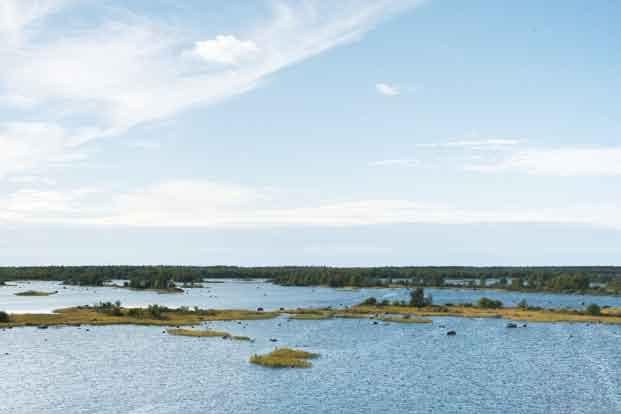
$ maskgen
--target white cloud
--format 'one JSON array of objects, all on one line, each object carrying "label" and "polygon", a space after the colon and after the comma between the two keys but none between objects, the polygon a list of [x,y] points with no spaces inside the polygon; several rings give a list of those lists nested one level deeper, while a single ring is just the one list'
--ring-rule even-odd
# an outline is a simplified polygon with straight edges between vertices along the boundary
[{"label": "white cloud", "polygon": [[393,85],[391,85],[384,83],[378,83],[374,86],[376,87],[376,91],[381,94],[387,96],[396,96],[400,94],[399,88]]},{"label": "white cloud", "polygon": [[488,172],[520,172],[533,175],[550,176],[621,176],[621,147],[612,147],[610,148],[568,148],[546,149],[534,149],[517,153],[500,162],[489,164],[468,165],[466,169],[471,171]]},{"label": "white cloud", "polygon": [[385,160],[371,161],[368,165],[373,167],[390,166],[394,166],[409,167],[418,165],[421,163],[417,160],[413,159],[389,159]]},{"label": "white cloud", "polygon": [[215,39],[196,42],[193,51],[195,55],[206,61],[230,65],[237,64],[252,57],[257,55],[259,49],[255,43],[251,40],[243,41],[238,39],[232,35],[218,35]]},{"label": "white cloud", "polygon": [[3,0],[0,3],[0,44],[6,43],[12,46],[19,44],[22,40],[24,29],[29,26],[48,15],[60,9],[62,6],[67,4],[71,0]]}]

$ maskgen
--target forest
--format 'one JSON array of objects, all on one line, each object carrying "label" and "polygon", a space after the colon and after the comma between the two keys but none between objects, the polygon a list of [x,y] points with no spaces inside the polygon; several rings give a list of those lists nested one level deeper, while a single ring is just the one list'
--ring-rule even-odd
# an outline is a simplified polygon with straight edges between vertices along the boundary
[{"label": "forest", "polygon": [[113,280],[126,280],[131,288],[166,288],[174,283],[189,285],[202,282],[206,279],[267,279],[277,284],[288,286],[372,287],[394,285],[434,287],[452,286],[456,283],[475,288],[492,288],[525,291],[581,292],[590,291],[594,292],[621,293],[621,267],[430,267],[332,267],[310,266],[249,267],[226,266],[48,266],[44,267],[0,267],[0,283],[16,280],[56,280],[72,285],[100,286]]}]

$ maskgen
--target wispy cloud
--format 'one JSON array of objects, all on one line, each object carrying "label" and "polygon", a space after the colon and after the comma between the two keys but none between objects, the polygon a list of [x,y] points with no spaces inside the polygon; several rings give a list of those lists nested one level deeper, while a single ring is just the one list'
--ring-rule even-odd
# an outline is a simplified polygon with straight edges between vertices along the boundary
[{"label": "wispy cloud", "polygon": [[533,175],[554,176],[621,176],[621,147],[610,147],[608,148],[568,148],[546,149],[533,149],[516,153],[505,159],[495,163],[470,165],[466,166],[466,170],[489,173],[496,172],[512,172],[525,173]]},{"label": "wispy cloud", "polygon": [[437,143],[431,143],[417,144],[417,147],[426,148],[482,148],[515,146],[523,142],[522,140],[512,139],[479,139],[475,140],[459,140]]},{"label": "wispy cloud", "polygon": [[[22,111],[23,119],[40,119],[51,128],[64,131],[64,144],[56,137],[51,144],[44,133],[30,147],[39,155],[21,163],[14,160],[1,168],[5,171],[15,167],[22,169],[47,160],[44,152],[34,147],[50,148],[49,157],[66,147],[77,146],[90,140],[123,134],[134,126],[171,117],[183,110],[199,105],[210,105],[252,89],[268,77],[281,69],[338,46],[358,40],[385,16],[422,3],[416,0],[346,1],[336,4],[316,0],[272,3],[271,16],[266,21],[250,22],[242,33],[223,33],[212,38],[197,38],[196,32],[131,13],[116,13],[94,26],[79,25],[63,30],[46,21],[46,17],[78,2],[57,0],[3,0],[0,9],[0,106]],[[6,140],[0,143],[0,153],[5,152]],[[19,145],[28,145],[28,140]]]},{"label": "wispy cloud", "polygon": [[392,85],[385,83],[377,83],[375,86],[377,92],[382,95],[387,96],[396,96],[400,94],[400,91],[398,87],[394,85]]}]

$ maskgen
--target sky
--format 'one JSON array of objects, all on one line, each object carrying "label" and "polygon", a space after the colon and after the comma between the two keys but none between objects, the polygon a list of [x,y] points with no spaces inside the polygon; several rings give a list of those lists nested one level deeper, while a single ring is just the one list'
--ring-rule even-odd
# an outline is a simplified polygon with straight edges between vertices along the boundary
[{"label": "sky", "polygon": [[621,3],[613,1],[531,0],[517,2],[438,0],[247,1],[105,0],[1,0],[0,5],[0,265],[160,264],[303,265],[373,266],[378,265],[621,265],[621,26]]}]

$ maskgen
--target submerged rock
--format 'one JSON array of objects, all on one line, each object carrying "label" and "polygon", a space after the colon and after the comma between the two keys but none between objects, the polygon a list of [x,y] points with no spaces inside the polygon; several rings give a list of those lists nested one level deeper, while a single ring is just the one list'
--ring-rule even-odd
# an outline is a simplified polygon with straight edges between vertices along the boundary
[{"label": "submerged rock", "polygon": [[447,332],[447,336],[454,336],[456,335],[456,331],[452,330],[451,330]]}]

